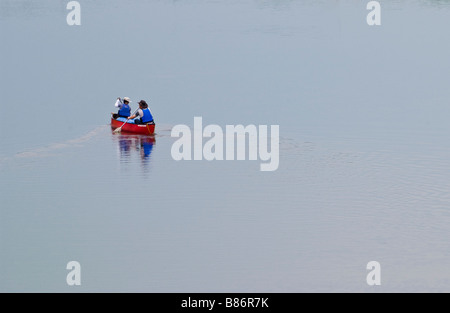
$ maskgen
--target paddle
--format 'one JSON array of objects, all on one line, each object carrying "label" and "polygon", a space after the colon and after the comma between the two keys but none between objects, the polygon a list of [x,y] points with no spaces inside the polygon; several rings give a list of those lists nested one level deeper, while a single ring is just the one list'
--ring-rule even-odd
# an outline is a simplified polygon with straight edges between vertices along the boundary
[{"label": "paddle", "polygon": [[[122,127],[128,122],[128,121],[129,120],[125,121],[125,123],[121,126],[113,131],[114,133],[118,133],[121,132]],[[137,112],[139,108],[137,109],[136,110],[132,115],[133,115]]]}]

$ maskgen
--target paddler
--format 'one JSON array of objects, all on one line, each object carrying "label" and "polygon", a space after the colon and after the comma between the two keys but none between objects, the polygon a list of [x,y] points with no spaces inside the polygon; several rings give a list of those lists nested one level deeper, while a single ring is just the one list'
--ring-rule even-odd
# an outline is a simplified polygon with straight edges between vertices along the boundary
[{"label": "paddler", "polygon": [[131,115],[131,109],[129,103],[130,105],[131,101],[129,97],[124,97],[123,100],[123,104],[120,100],[120,98],[118,98],[118,100],[115,105],[115,106],[119,108],[118,115],[118,117],[122,117],[127,118]]},{"label": "paddler", "polygon": [[133,115],[128,117],[128,119],[134,119],[135,124],[154,124],[154,120],[151,112],[146,101],[142,100],[138,102],[139,106],[137,113]]}]

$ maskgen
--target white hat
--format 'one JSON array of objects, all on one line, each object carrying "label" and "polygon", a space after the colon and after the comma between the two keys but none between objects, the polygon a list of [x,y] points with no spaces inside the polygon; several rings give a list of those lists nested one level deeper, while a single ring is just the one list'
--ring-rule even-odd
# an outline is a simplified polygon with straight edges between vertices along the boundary
[{"label": "white hat", "polygon": [[124,97],[123,100],[128,102],[131,103],[131,101],[129,97]]}]

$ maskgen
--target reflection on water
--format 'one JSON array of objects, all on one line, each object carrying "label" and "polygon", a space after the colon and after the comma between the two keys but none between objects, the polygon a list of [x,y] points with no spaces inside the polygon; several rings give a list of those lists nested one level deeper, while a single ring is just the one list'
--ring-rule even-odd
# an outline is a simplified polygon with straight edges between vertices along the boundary
[{"label": "reflection on water", "polygon": [[135,154],[140,156],[142,168],[145,169],[147,168],[150,162],[153,149],[156,139],[154,135],[149,136],[145,135],[130,134],[122,133],[117,134],[112,131],[112,135],[113,140],[117,142],[118,148],[118,153],[121,163],[130,163],[134,153]]}]

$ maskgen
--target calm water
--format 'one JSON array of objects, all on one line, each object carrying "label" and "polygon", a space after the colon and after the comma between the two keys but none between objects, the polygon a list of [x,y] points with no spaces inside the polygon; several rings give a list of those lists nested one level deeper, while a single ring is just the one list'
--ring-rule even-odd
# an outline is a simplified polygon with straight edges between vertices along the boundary
[{"label": "calm water", "polygon": [[[359,292],[450,291],[450,104],[449,74],[450,70],[450,1],[382,1],[382,26],[370,28],[366,23],[366,1],[334,1],[216,0],[156,1],[81,0],[82,26],[66,25],[66,1],[1,0],[0,7],[0,34],[4,46],[0,54],[2,112],[7,118],[0,125],[0,245],[0,291],[63,292],[134,291],[157,292]],[[259,161],[173,161],[170,151],[175,140],[169,136],[174,124],[193,125],[193,116],[202,116],[205,124],[280,125],[280,166],[276,172],[259,172]],[[108,118],[117,97],[131,96],[133,111],[139,99],[147,100],[158,124],[156,137],[112,134]],[[82,286],[70,288],[66,283],[66,263],[76,259],[82,267]],[[366,263],[378,260],[382,269],[382,286],[370,287],[366,284]]]}]

